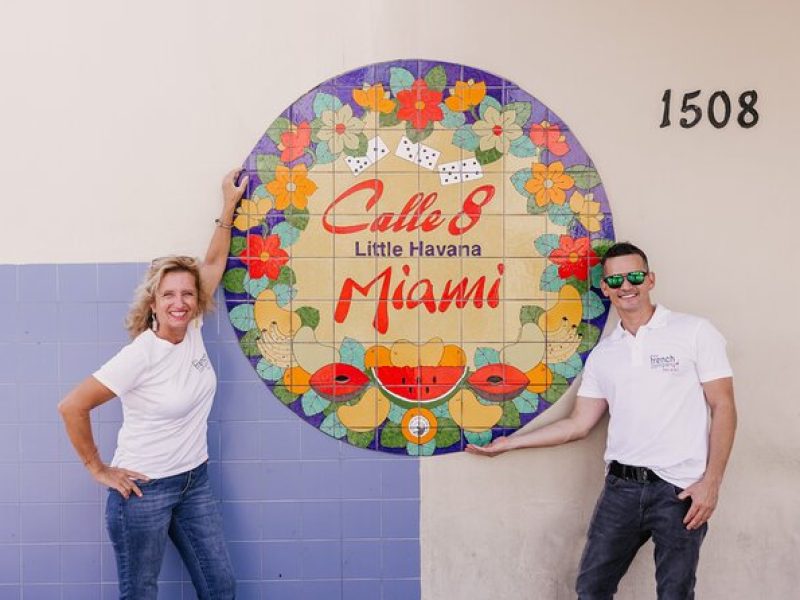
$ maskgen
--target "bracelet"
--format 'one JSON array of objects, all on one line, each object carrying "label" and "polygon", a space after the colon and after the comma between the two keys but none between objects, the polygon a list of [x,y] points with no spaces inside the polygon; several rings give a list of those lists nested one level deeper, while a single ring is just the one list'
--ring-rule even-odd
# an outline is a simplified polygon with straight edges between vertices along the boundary
[{"label": "bracelet", "polygon": [[227,229],[231,229],[233,228],[233,224],[226,224],[222,222],[218,217],[214,222],[219,227],[221,227]]}]

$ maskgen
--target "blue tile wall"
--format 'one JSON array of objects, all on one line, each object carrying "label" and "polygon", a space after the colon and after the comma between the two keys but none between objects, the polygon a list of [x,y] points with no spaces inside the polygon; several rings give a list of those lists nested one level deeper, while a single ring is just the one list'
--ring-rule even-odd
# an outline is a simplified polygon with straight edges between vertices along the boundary
[{"label": "blue tile wall", "polygon": [[[238,579],[238,598],[281,600],[417,600],[420,596],[419,503],[419,461],[358,449],[333,439],[301,421],[269,394],[241,353],[225,312],[207,316],[203,334],[220,383],[209,423],[210,475],[220,503],[227,540]],[[145,264],[0,265],[0,482],[0,599],[106,600],[117,597],[114,557],[104,525],[105,491],[93,481],[75,455],[54,407],[66,392],[119,350],[128,339],[122,322]],[[195,598],[189,577],[175,549],[169,546],[162,569],[159,597],[166,600]],[[107,461],[111,457],[123,411],[115,399],[92,412],[95,440]]]}]

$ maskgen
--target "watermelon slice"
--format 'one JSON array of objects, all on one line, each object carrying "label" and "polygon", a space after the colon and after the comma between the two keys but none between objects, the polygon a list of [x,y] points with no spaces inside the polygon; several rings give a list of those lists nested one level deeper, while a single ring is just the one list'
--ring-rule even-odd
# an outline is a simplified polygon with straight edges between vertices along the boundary
[{"label": "watermelon slice", "polygon": [[383,394],[399,405],[408,408],[423,406],[434,407],[446,401],[460,388],[468,373],[467,367],[443,366],[419,366],[415,367],[380,366],[372,368],[369,372],[373,380],[379,387]]},{"label": "watermelon slice", "polygon": [[331,363],[322,367],[310,377],[309,384],[321,397],[334,402],[346,402],[358,396],[369,382],[369,378],[364,373],[354,366],[343,363]]},{"label": "watermelon slice", "polygon": [[483,399],[494,402],[503,402],[514,398],[520,394],[530,383],[526,374],[511,365],[497,363],[483,366],[469,376],[468,381],[469,386]]}]

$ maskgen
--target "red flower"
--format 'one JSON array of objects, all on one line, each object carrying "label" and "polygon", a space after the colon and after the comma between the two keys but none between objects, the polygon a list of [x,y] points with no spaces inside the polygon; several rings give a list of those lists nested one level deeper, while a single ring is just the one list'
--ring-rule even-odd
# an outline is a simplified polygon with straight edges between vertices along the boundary
[{"label": "red flower", "polygon": [[556,124],[551,124],[547,121],[542,121],[541,123],[532,125],[530,131],[530,137],[533,143],[538,146],[544,146],[556,156],[562,156],[569,152],[569,146],[564,135],[560,130],[560,126]]},{"label": "red flower", "polygon": [[415,129],[424,129],[430,121],[438,121],[443,119],[443,113],[439,105],[442,100],[442,93],[428,88],[426,82],[422,79],[417,79],[410,89],[399,91],[396,96],[401,105],[397,114],[399,120],[409,120]]},{"label": "red flower", "polygon": [[282,163],[288,163],[302,156],[305,150],[309,146],[311,139],[311,129],[309,123],[305,121],[298,125],[296,130],[290,130],[283,132],[280,136],[282,150],[281,159]]},{"label": "red flower", "polygon": [[270,235],[265,238],[257,235],[249,235],[247,248],[242,251],[240,258],[247,264],[250,277],[257,280],[265,275],[272,280],[277,280],[282,266],[287,263],[289,258],[287,252],[280,248],[280,239],[278,235]]},{"label": "red flower", "polygon": [[559,239],[559,248],[554,249],[549,256],[550,260],[558,266],[559,278],[566,279],[573,276],[580,280],[587,280],[589,269],[599,263],[600,259],[591,247],[589,237],[583,237],[574,239],[567,235],[561,235]]}]

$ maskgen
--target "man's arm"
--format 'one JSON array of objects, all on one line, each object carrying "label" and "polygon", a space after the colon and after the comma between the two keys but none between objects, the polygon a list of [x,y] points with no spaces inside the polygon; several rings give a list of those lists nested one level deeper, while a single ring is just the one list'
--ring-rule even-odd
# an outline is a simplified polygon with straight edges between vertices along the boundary
[{"label": "man's arm", "polygon": [[710,408],[711,423],[709,435],[709,453],[706,471],[702,479],[687,488],[678,496],[681,500],[691,496],[692,504],[683,521],[689,530],[698,528],[708,520],[716,507],[719,490],[732,447],[737,421],[732,378],[728,377],[710,381],[702,384],[706,400]]},{"label": "man's arm", "polygon": [[522,448],[556,446],[586,437],[591,430],[599,421],[606,412],[608,405],[606,399],[590,398],[578,396],[574,407],[570,415],[543,427],[529,431],[518,431],[508,437],[498,437],[489,445],[482,447],[471,444],[466,447],[466,451],[474,454],[492,457],[507,451]]}]

